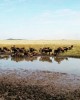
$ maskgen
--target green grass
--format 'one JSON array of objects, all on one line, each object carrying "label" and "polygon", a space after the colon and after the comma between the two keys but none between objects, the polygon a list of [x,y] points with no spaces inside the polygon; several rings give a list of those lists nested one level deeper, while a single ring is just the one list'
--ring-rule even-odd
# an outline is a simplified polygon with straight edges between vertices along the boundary
[{"label": "green grass", "polygon": [[40,49],[38,48],[48,47],[52,48],[54,52],[54,48],[55,49],[58,47],[62,47],[67,46],[68,47],[72,45],[74,45],[73,49],[68,51],[69,52],[61,53],[60,56],[65,56],[76,57],[80,57],[80,40],[0,40],[0,47],[4,47],[5,46],[9,48],[14,45],[17,47],[25,47],[27,49],[30,47],[32,47],[38,50]]}]

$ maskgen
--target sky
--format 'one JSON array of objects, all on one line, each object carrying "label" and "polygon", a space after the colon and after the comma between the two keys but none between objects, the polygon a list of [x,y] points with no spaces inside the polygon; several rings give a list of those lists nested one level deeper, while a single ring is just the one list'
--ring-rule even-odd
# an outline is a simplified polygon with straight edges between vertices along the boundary
[{"label": "sky", "polygon": [[9,39],[7,38],[22,39],[35,40],[44,39],[48,40],[61,39],[80,39],[80,0],[0,0],[0,39]]}]

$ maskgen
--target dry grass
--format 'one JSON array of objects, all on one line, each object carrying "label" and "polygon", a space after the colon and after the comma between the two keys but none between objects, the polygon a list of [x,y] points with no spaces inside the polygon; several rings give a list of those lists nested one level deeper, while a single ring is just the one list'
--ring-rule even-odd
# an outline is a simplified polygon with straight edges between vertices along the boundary
[{"label": "dry grass", "polygon": [[40,49],[38,48],[49,47],[53,49],[53,50],[57,48],[57,47],[61,47],[66,46],[74,45],[74,48],[66,53],[60,55],[63,56],[69,56],[76,57],[80,57],[80,40],[0,40],[0,47],[1,47],[5,46],[9,48],[14,45],[16,45],[18,47],[25,47],[27,49],[30,47],[32,47],[38,50]]}]

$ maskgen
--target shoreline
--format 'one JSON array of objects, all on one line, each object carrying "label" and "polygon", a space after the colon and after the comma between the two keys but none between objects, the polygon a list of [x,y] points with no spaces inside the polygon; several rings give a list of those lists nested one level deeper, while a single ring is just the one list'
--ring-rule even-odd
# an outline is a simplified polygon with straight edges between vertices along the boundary
[{"label": "shoreline", "polygon": [[79,100],[80,98],[80,76],[67,74],[65,73],[54,72],[44,71],[36,71],[20,70],[22,71],[18,70],[19,71],[15,70],[8,70],[10,71],[6,70],[8,71],[0,71],[0,100],[10,100],[8,99],[15,100],[29,100],[27,99],[32,100],[72,100],[70,99],[75,100]]},{"label": "shoreline", "polygon": [[[62,55],[62,54],[55,56],[53,54],[51,55],[47,55],[37,54],[39,55],[31,56],[24,56],[24,58],[27,57],[25,58],[37,57],[41,57],[39,56],[44,57],[57,57],[61,58],[63,57],[66,58],[64,57],[71,58],[80,58],[80,56],[75,55],[77,56],[73,55]],[[4,57],[9,56],[10,58],[10,54],[0,54],[0,57]],[[19,56],[14,56],[17,57]],[[20,56],[20,58],[21,58],[21,57]],[[23,57],[22,56],[22,58],[23,58]]]}]

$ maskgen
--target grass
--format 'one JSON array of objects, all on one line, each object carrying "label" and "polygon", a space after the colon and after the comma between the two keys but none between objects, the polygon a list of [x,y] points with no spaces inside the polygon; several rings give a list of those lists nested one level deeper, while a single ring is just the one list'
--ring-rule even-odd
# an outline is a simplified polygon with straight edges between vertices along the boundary
[{"label": "grass", "polygon": [[0,40],[0,47],[4,47],[5,46],[9,48],[14,45],[17,47],[25,47],[27,49],[30,47],[32,47],[38,50],[40,49],[38,48],[48,47],[52,48],[54,52],[54,48],[55,49],[58,47],[62,47],[67,46],[68,47],[72,45],[74,45],[74,48],[73,49],[68,51],[69,52],[61,53],[60,56],[65,56],[76,57],[80,57],[80,40]]}]

